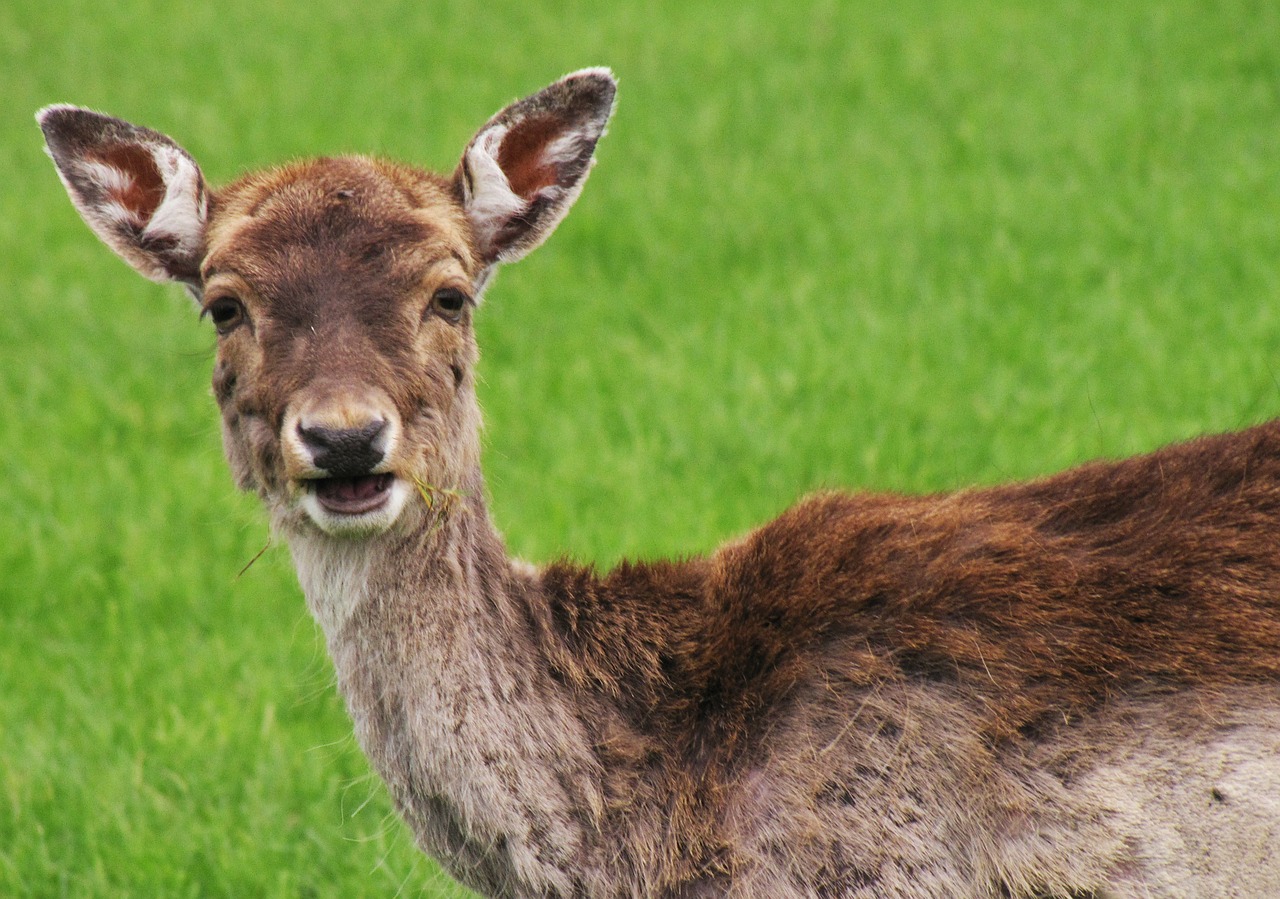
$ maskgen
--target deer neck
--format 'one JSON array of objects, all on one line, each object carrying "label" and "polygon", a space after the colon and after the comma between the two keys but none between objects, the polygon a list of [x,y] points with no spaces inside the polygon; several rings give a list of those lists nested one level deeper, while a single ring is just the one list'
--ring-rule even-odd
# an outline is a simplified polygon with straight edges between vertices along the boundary
[{"label": "deer neck", "polygon": [[345,640],[347,629],[372,616],[403,608],[444,612],[473,604],[480,595],[509,586],[502,576],[510,567],[503,542],[493,526],[482,498],[484,483],[477,472],[456,489],[440,490],[422,485],[403,516],[408,521],[386,533],[365,538],[327,535],[314,528],[294,531],[277,521],[277,527],[285,532],[308,608],[324,633],[331,649]]},{"label": "deer neck", "polygon": [[507,881],[572,893],[574,870],[583,867],[593,816],[582,811],[602,809],[600,779],[587,737],[567,694],[541,660],[521,611],[541,577],[533,567],[507,558],[503,542],[489,519],[478,474],[458,496],[425,510],[412,528],[361,542],[310,534],[289,541],[309,607],[323,629],[358,740],[425,849],[445,861],[456,877],[485,892]]}]

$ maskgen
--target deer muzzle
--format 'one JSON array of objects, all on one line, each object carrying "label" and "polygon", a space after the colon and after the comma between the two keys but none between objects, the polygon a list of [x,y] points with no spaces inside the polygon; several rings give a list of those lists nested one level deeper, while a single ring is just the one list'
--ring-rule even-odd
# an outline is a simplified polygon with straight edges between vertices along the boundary
[{"label": "deer muzzle", "polygon": [[390,402],[378,392],[364,397],[345,392],[304,402],[284,418],[282,438],[287,476],[297,486],[302,508],[320,529],[334,534],[385,530],[398,518],[409,490],[394,468],[401,428]]}]

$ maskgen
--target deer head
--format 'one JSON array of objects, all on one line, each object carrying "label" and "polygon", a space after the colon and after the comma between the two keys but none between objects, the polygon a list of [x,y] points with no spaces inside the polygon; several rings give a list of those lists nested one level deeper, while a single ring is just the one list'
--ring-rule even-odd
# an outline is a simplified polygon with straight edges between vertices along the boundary
[{"label": "deer head", "polygon": [[374,534],[403,524],[416,490],[460,486],[478,470],[478,409],[474,394],[475,343],[471,318],[495,266],[521,258],[549,235],[579,195],[612,110],[617,85],[605,68],[578,71],[498,113],[470,140],[453,175],[445,176],[362,157],[324,158],[248,175],[220,189],[210,191],[194,158],[163,134],[88,110],[59,104],[37,114],[51,155],[77,211],[105,243],[146,278],[184,283],[218,334],[212,387],[221,411],[225,451],[239,486],[260,493],[277,524],[289,533],[315,529],[334,535]]}]

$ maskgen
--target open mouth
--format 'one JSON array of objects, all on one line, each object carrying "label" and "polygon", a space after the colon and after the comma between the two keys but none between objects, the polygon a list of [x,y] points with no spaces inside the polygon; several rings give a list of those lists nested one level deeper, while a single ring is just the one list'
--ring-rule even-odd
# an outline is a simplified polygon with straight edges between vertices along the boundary
[{"label": "open mouth", "polygon": [[391,472],[353,477],[338,477],[315,479],[307,482],[307,486],[314,494],[320,505],[328,512],[339,515],[357,516],[378,510],[388,502],[395,477]]}]

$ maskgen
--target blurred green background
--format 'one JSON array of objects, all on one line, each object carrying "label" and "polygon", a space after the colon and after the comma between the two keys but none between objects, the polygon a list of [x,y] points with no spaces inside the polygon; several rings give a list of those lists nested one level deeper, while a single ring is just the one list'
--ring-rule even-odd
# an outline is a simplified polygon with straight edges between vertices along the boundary
[{"label": "blurred green background", "polygon": [[921,492],[1044,474],[1091,456],[1131,454],[1200,432],[1240,427],[1280,411],[1280,5],[1268,0],[1085,3],[946,0],[897,2],[587,3],[225,0],[203,5],[15,0],[0,6],[0,835],[0,896],[440,896],[455,888],[415,849],[352,741],[320,637],[306,613],[284,549],[275,545],[237,578],[269,536],[255,500],[235,494],[224,468],[208,378],[214,337],[179,289],[144,283],[94,239],[72,211],[42,150],[32,112],[51,101],[88,105],[170,133],[196,157],[215,184],[250,168],[317,153],[370,152],[449,170],[474,129],[503,104],[583,65],[611,65],[621,79],[619,110],[583,199],[547,247],[498,278],[480,315],[486,464],[495,515],[515,553],[542,562],[562,554],[607,565],[622,557],[700,553],[774,515],[803,493],[828,485]]}]

